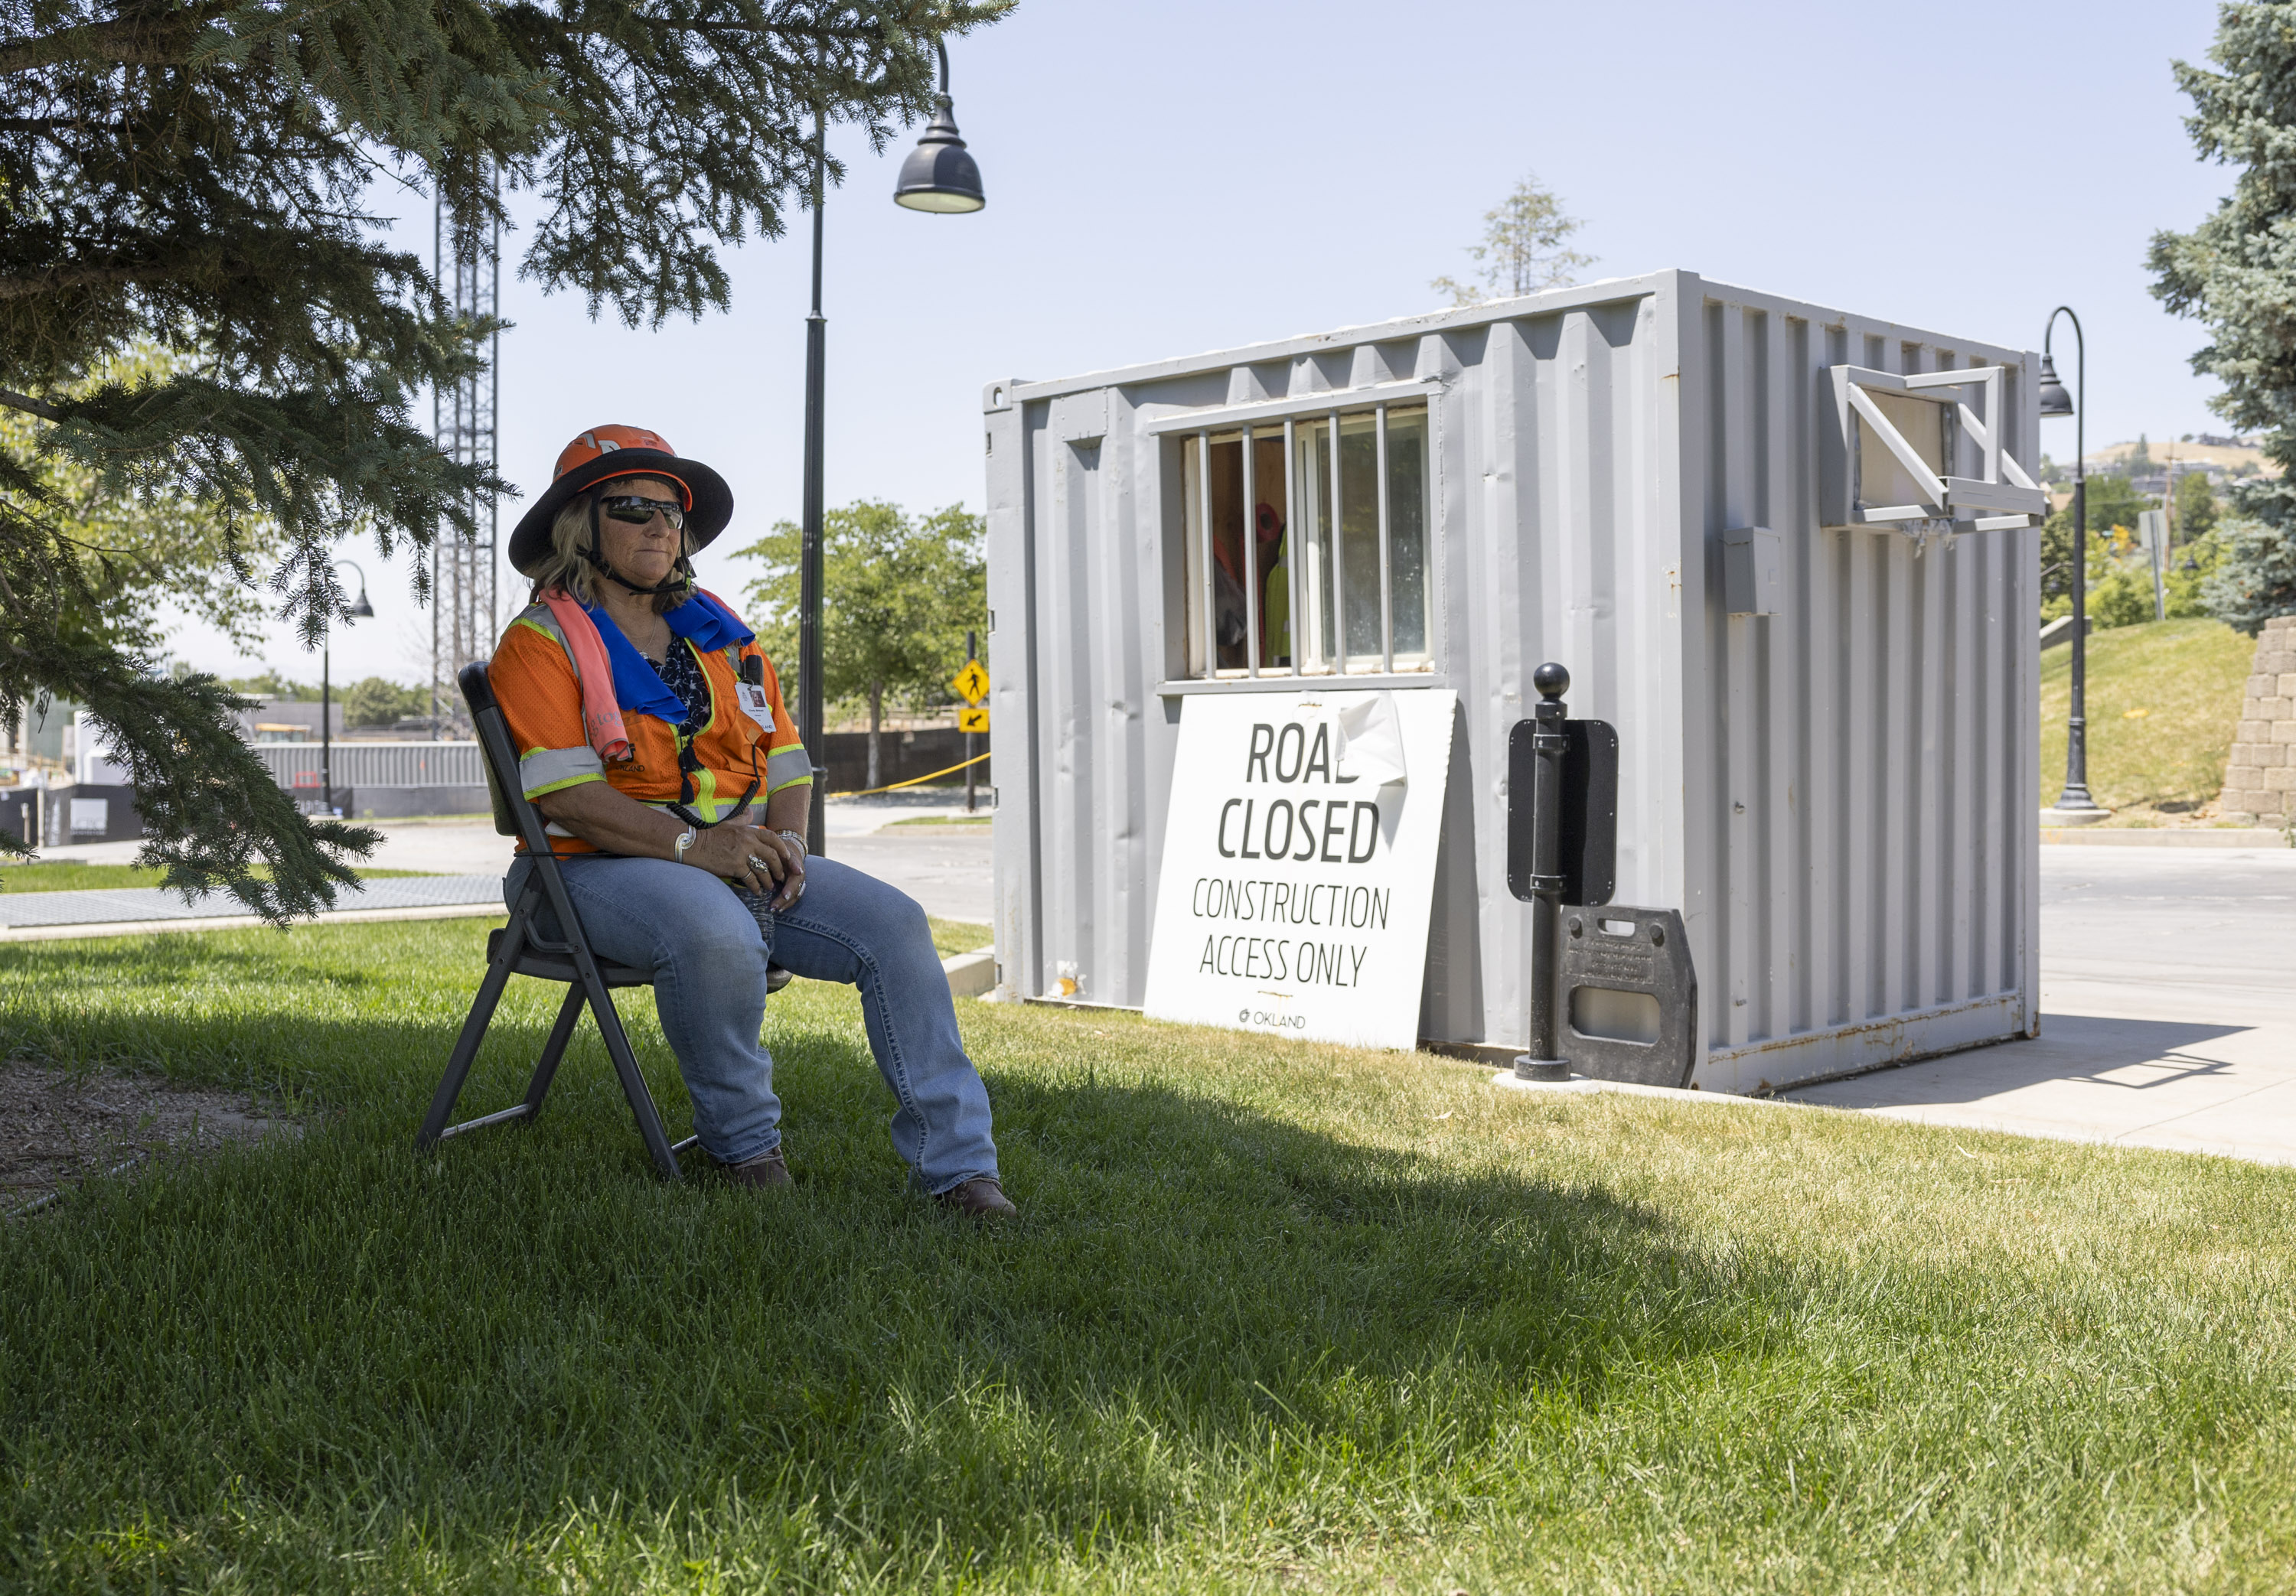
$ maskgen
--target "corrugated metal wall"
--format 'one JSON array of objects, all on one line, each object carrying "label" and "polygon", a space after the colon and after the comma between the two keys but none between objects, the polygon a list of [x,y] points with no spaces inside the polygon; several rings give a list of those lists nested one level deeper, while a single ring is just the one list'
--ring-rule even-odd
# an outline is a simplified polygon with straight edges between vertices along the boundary
[{"label": "corrugated metal wall", "polygon": [[[1703,285],[1685,340],[1685,479],[1701,487],[1691,526],[1702,538],[1705,590],[1687,682],[1687,907],[1705,1003],[1706,1084],[1738,1091],[2025,1032],[2034,1019],[2032,906],[2037,888],[2038,536],[2030,531],[1977,533],[1922,546],[1903,534],[1819,530],[1816,454],[1824,369],[1844,363],[1900,373],[2006,364],[2010,452],[2030,465],[2038,452],[2022,353],[1958,342],[1717,285]],[[1786,595],[1776,616],[1732,618],[1720,602],[1723,531],[1751,525],[1784,533]],[[1975,475],[1974,446],[1964,438],[1962,471]]]},{"label": "corrugated metal wall", "polygon": [[[1192,692],[1250,691],[1249,684],[1183,683],[1177,450],[1144,429],[1167,417],[1406,380],[1431,381],[1435,672],[1410,682],[1455,688],[1461,705],[1421,1027],[1430,1038],[1512,1049],[1525,1039],[1527,912],[1504,890],[1505,746],[1541,659],[1571,668],[1573,712],[1614,722],[1622,742],[1619,902],[1685,911],[1702,986],[1704,1084],[1741,1090],[2024,1030],[2032,997],[2036,543],[2033,533],[1977,534],[1920,553],[1902,535],[1818,530],[1816,496],[1821,369],[1844,361],[1899,372],[1989,363],[2011,365],[2012,453],[2036,457],[2023,355],[1925,335],[1668,274],[1060,383],[996,383],[987,392],[999,953],[1011,991],[1139,1004],[1180,706]],[[1788,593],[1777,616],[1733,618],[1723,612],[1720,534],[1753,524],[1784,535]]]}]

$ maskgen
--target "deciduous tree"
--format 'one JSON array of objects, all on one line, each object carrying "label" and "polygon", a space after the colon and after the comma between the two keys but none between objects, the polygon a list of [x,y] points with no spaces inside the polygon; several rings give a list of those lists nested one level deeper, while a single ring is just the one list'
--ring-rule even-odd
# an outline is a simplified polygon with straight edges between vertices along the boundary
[{"label": "deciduous tree", "polygon": [[[985,521],[957,504],[917,520],[890,503],[863,500],[825,512],[824,522],[823,670],[824,699],[865,697],[870,717],[867,787],[882,783],[881,749],[883,711],[888,696],[914,703],[938,694],[963,661],[965,631],[986,626]],[[785,694],[794,700],[797,683],[800,528],[785,520],[741,553],[765,561],[768,574],[750,586],[750,618],[784,680]]]},{"label": "deciduous tree", "polygon": [[1585,225],[1566,214],[1557,195],[1527,174],[1499,205],[1485,214],[1485,239],[1466,251],[1477,264],[1476,281],[1465,284],[1446,275],[1433,280],[1430,286],[1451,296],[1456,306],[1467,306],[1496,299],[1518,297],[1570,281],[1594,263],[1594,258],[1567,248],[1564,242]]},{"label": "deciduous tree", "polygon": [[[2157,507],[2156,500],[2137,493],[2124,476],[2089,476],[2086,481],[2086,523],[2092,543],[2092,572],[2100,549],[2110,546],[2114,530],[2134,531],[2140,512]],[[2041,550],[2042,619],[2070,612],[2072,569],[2070,562],[2074,532],[2072,507],[2070,501],[2044,522]]]}]

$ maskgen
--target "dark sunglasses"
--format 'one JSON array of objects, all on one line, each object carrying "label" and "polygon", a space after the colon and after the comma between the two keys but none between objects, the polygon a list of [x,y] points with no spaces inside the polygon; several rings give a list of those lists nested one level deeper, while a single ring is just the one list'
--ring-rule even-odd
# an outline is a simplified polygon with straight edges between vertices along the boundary
[{"label": "dark sunglasses", "polygon": [[676,502],[658,500],[637,494],[603,497],[599,503],[603,513],[615,520],[635,525],[647,525],[658,512],[662,518],[672,531],[683,531],[685,512]]}]

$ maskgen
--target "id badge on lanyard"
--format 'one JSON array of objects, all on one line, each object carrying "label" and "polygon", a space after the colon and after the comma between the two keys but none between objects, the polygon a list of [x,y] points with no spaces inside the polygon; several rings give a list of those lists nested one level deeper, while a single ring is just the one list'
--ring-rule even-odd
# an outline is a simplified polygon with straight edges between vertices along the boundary
[{"label": "id badge on lanyard", "polygon": [[770,738],[775,730],[775,721],[770,700],[764,685],[737,681],[734,690],[735,701],[740,709]]}]

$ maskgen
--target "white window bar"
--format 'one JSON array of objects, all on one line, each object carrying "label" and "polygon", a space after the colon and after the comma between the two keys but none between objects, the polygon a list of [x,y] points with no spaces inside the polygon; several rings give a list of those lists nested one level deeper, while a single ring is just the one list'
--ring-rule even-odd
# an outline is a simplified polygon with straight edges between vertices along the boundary
[{"label": "white window bar", "polygon": [[1287,638],[1291,675],[1302,675],[1300,618],[1302,585],[1300,578],[1304,566],[1300,552],[1296,459],[1296,421],[1287,417],[1283,424],[1283,476],[1285,504],[1283,556],[1285,562],[1287,609]]},{"label": "white window bar", "polygon": [[1257,551],[1254,436],[1251,427],[1246,424],[1241,432],[1242,468],[1240,475],[1242,506],[1240,563],[1245,599],[1246,621],[1247,676],[1255,677],[1260,675],[1261,626]]},{"label": "white window bar", "polygon": [[1392,582],[1389,496],[1388,408],[1384,403],[1375,408],[1376,489],[1378,503],[1378,543],[1380,574],[1380,606],[1382,670],[1390,675],[1393,670],[1391,589]]},{"label": "white window bar", "polygon": [[1218,619],[1211,523],[1210,467],[1210,442],[1209,430],[1197,434],[1199,536],[1201,593],[1201,634],[1203,647],[1203,675],[1208,679],[1216,677],[1218,670]]},{"label": "white window bar", "polygon": [[1333,653],[1334,673],[1343,675],[1348,671],[1347,619],[1344,599],[1344,539],[1340,454],[1340,413],[1335,409],[1328,414],[1328,447],[1332,566],[1332,599],[1335,633]]},{"label": "white window bar", "polygon": [[[1396,673],[1398,667],[1396,568],[1401,526],[1395,519],[1394,429],[1388,402],[1310,416],[1268,417],[1264,425],[1242,424],[1224,436],[1240,449],[1242,642],[1240,677]],[[1214,430],[1205,427],[1193,432],[1197,483],[1187,502],[1197,525],[1190,528],[1201,566],[1199,587],[1202,673],[1207,679],[1224,676],[1218,541],[1212,483]],[[1259,433],[1283,425],[1283,558],[1289,604],[1281,630],[1273,632],[1261,577],[1257,515],[1259,500]],[[1371,447],[1375,462],[1356,485],[1375,494],[1378,502],[1361,529],[1371,546],[1349,560],[1344,422],[1358,422],[1357,438]],[[1359,569],[1367,558],[1377,561],[1376,639],[1356,648],[1347,600],[1350,563]],[[1417,512],[1423,545],[1433,520],[1433,478],[1422,461]],[[1859,423],[1870,424],[1857,397],[1851,394],[1851,413]],[[1972,434],[1984,424],[1972,412],[1957,419]],[[1267,668],[1267,653],[1289,651],[1281,668]],[[1426,668],[1427,653],[1414,652],[1406,669]],[[1317,472],[1316,448],[1330,451],[1324,471]],[[1357,569],[1356,581],[1371,579]]]}]

